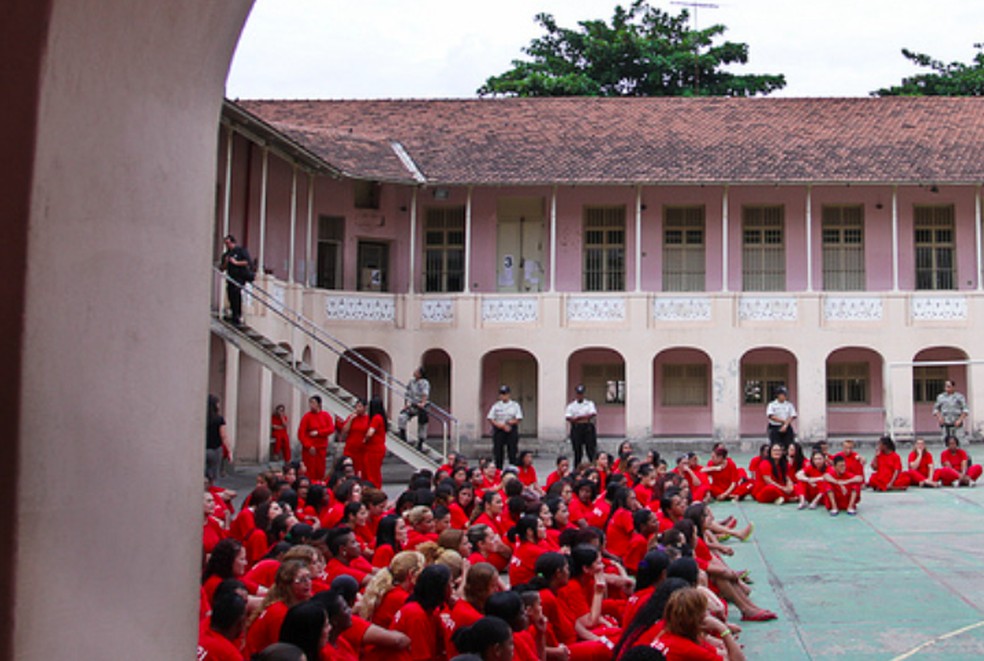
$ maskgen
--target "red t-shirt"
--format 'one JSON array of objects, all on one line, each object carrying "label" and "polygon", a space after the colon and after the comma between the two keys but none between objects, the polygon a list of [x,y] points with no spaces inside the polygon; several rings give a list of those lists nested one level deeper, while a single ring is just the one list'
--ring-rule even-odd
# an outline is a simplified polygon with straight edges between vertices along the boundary
[{"label": "red t-shirt", "polygon": [[519,481],[525,486],[529,487],[537,483],[537,475],[534,466],[523,466],[518,469],[517,474]]},{"label": "red t-shirt", "polygon": [[510,585],[515,586],[527,583],[535,577],[536,573],[534,567],[537,558],[549,550],[544,543],[519,542],[510,560],[508,569]]},{"label": "red t-shirt", "polygon": [[200,634],[198,645],[197,661],[243,661],[243,654],[235,644],[220,634],[210,629],[207,629]]},{"label": "red t-shirt", "polygon": [[634,593],[628,598],[623,616],[623,627],[627,629],[640,608],[647,602],[655,590],[655,586],[650,586]]},{"label": "red t-shirt", "polygon": [[[317,412],[309,411],[301,418],[297,434],[299,442],[305,448],[327,449],[328,438],[335,430],[334,420],[330,414],[324,411]],[[316,435],[311,434],[316,431]]]},{"label": "red t-shirt", "polygon": [[411,640],[411,645],[409,649],[394,654],[394,659],[401,661],[432,661],[445,658],[443,647],[444,641],[441,629],[440,612],[428,613],[416,602],[411,602],[404,605],[393,618],[392,629],[406,634]]},{"label": "red t-shirt", "polygon": [[457,502],[453,502],[448,506],[451,516],[451,520],[450,527],[454,529],[463,530],[467,529],[469,526],[469,516]]},{"label": "red t-shirt", "polygon": [[943,450],[940,455],[940,462],[942,467],[948,467],[960,472],[964,461],[969,461],[969,457],[965,451],[959,447],[951,451],[949,448]]},{"label": "red t-shirt", "polygon": [[246,651],[249,656],[264,649],[271,644],[278,641],[281,626],[288,610],[287,606],[282,602],[278,601],[270,604],[251,625],[246,635]]},{"label": "red t-shirt", "polygon": [[372,561],[373,567],[382,568],[388,567],[396,553],[392,546],[388,544],[383,544],[375,550]]},{"label": "red t-shirt", "polygon": [[454,606],[449,614],[445,614],[442,618],[443,625],[442,629],[444,637],[448,658],[458,655],[458,649],[454,646],[452,638],[455,632],[460,629],[470,626],[483,617],[482,613],[477,610],[474,606],[464,599],[459,599]]},{"label": "red t-shirt", "polygon": [[351,618],[351,626],[340,633],[339,640],[344,639],[354,653],[356,659],[359,657],[363,646],[362,642],[366,632],[370,626],[370,622],[359,616],[353,614]]},{"label": "red t-shirt", "polygon": [[520,632],[514,632],[513,636],[514,648],[514,652],[513,661],[540,661],[540,657],[537,652],[537,647],[536,640],[530,630],[525,630]]},{"label": "red t-shirt", "polygon": [[372,566],[363,558],[356,558],[350,561],[349,565],[345,565],[336,558],[332,558],[328,563],[326,567],[326,581],[329,585],[338,575],[348,575],[353,577],[361,584],[364,579],[372,570]]},{"label": "red t-shirt", "polygon": [[708,643],[703,641],[698,643],[674,634],[663,631],[650,645],[661,652],[667,661],[720,661],[720,656],[714,648]]},{"label": "red t-shirt", "polygon": [[928,450],[923,452],[922,456],[918,464],[915,464],[917,457],[916,451],[912,451],[908,457],[908,462],[911,468],[910,469],[916,471],[926,479],[930,479],[930,472],[933,462],[932,454]]},{"label": "red t-shirt", "polygon": [[402,587],[396,586],[386,593],[374,610],[372,617],[372,623],[387,629],[391,626],[394,616],[405,604],[410,595]]},{"label": "red t-shirt", "polygon": [[630,541],[634,532],[633,513],[623,507],[614,514],[609,522],[607,529],[607,538],[606,549],[615,556],[622,557],[626,553]]}]

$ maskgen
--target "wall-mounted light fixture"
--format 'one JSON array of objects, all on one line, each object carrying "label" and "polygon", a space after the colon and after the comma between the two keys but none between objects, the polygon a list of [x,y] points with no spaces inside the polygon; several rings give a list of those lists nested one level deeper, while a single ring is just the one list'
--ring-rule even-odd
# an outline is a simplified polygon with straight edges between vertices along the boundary
[{"label": "wall-mounted light fixture", "polygon": [[445,188],[437,188],[433,189],[433,199],[440,200],[447,200],[449,197],[449,190]]}]

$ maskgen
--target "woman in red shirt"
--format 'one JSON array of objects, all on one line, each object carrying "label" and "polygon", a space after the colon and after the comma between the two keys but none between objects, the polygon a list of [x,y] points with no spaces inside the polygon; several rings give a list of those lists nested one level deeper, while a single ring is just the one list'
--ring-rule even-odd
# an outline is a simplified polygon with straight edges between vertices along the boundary
[{"label": "woman in red shirt", "polygon": [[454,500],[448,506],[451,513],[451,527],[457,529],[463,530],[467,528],[475,509],[475,494],[474,489],[470,483],[466,482],[457,487]]},{"label": "woman in red shirt", "polygon": [[888,436],[884,436],[879,439],[876,454],[871,463],[872,473],[868,483],[871,488],[878,491],[904,490],[909,486],[910,480],[907,473],[902,470],[901,460],[895,449],[894,441]]},{"label": "woman in red shirt", "polygon": [[797,472],[795,489],[799,502],[798,509],[815,509],[830,486],[825,477],[827,471],[826,456],[818,450],[812,453],[810,462]]},{"label": "woman in red shirt", "polygon": [[487,600],[491,595],[500,589],[498,572],[491,564],[480,562],[470,567],[463,586],[463,598],[456,601],[447,618],[444,618],[444,630],[448,656],[453,657],[459,652],[453,642],[455,632],[471,625],[482,618]]},{"label": "woman in red shirt", "polygon": [[756,470],[756,482],[752,492],[753,497],[759,502],[780,504],[792,499],[795,495],[794,486],[787,469],[787,458],[782,445],[776,444],[771,446],[769,457],[761,460],[758,464]]},{"label": "woman in red shirt", "polygon": [[[330,627],[329,620],[324,608],[321,604],[311,601],[305,601],[291,607],[286,613],[279,631],[277,640],[295,645],[303,651],[307,659],[319,660],[323,658],[321,650],[328,640]],[[354,661],[351,658],[340,657],[345,661]]]},{"label": "woman in red shirt", "polygon": [[688,587],[674,592],[667,601],[663,616],[663,630],[652,643],[652,647],[660,651],[667,661],[719,661],[721,657],[715,648],[705,640],[703,626],[714,626],[716,630],[708,631],[722,641],[728,653],[729,661],[744,661],[745,655],[728,627],[714,618],[705,618],[707,610],[707,599],[698,589]]},{"label": "woman in red shirt", "polygon": [[369,427],[365,436],[364,461],[365,478],[378,488],[382,489],[382,466],[386,453],[386,440],[388,421],[382,399],[377,396],[370,398],[368,411]]},{"label": "woman in red shirt", "polygon": [[410,526],[406,548],[413,550],[425,542],[436,542],[438,537],[435,531],[435,518],[434,513],[429,507],[422,505],[418,505],[413,507],[405,517]]},{"label": "woman in red shirt", "polygon": [[510,585],[520,585],[529,582],[535,575],[535,563],[537,558],[544,553],[551,550],[546,540],[547,530],[543,522],[537,515],[523,515],[514,528],[509,531],[509,539],[515,549],[509,564],[509,577]]},{"label": "woman in red shirt", "polygon": [[278,569],[274,585],[264,599],[261,612],[248,625],[246,637],[245,654],[247,658],[252,654],[261,650],[279,639],[281,625],[290,607],[307,600],[312,596],[312,576],[307,562],[300,560],[287,560]]},{"label": "woman in red shirt", "polygon": [[271,435],[274,441],[274,448],[273,453],[282,458],[283,463],[289,463],[291,460],[291,454],[289,430],[289,423],[286,414],[286,410],[284,404],[278,404],[271,417]]},{"label": "woman in red shirt", "polygon": [[641,507],[635,491],[627,487],[619,487],[615,494],[610,514],[605,529],[607,535],[606,550],[615,556],[624,557],[634,534],[633,513]]},{"label": "woman in red shirt", "polygon": [[339,440],[344,440],[344,454],[352,459],[356,476],[361,479],[367,479],[366,466],[366,438],[370,425],[370,419],[367,413],[367,402],[360,398],[356,400],[353,412],[342,422],[339,428]]},{"label": "woman in red shirt", "polygon": [[404,605],[393,618],[392,628],[409,636],[411,640],[411,648],[393,656],[395,661],[443,661],[448,658],[443,632],[442,614],[445,610],[451,593],[451,570],[443,565],[431,565],[424,568],[419,575],[412,594]]},{"label": "woman in red shirt", "polygon": [[932,453],[927,450],[925,440],[921,438],[917,438],[913,449],[908,456],[908,474],[911,484],[929,488],[939,487],[939,483],[933,480],[933,476],[934,472],[933,467],[934,463]]},{"label": "woman in red shirt", "polygon": [[984,471],[980,465],[972,465],[966,452],[959,447],[959,440],[954,436],[947,436],[946,441],[946,448],[940,454],[940,466],[933,478],[943,486],[951,486],[955,484],[962,486],[970,486],[972,482],[976,482],[981,476]]},{"label": "woman in red shirt", "polygon": [[518,455],[518,465],[517,476],[520,482],[524,487],[529,488],[538,493],[542,491],[539,485],[536,471],[533,465],[533,452],[525,450]]},{"label": "woman in red shirt", "polygon": [[513,632],[514,654],[509,661],[540,661],[545,658],[546,644],[546,621],[540,609],[535,619],[530,617],[528,609],[524,605],[524,599],[530,596],[531,605],[535,603],[531,610],[536,611],[539,604],[539,598],[536,592],[524,592],[522,596],[517,591],[508,591],[492,594],[486,602],[485,610],[486,616],[497,617],[507,623]]}]

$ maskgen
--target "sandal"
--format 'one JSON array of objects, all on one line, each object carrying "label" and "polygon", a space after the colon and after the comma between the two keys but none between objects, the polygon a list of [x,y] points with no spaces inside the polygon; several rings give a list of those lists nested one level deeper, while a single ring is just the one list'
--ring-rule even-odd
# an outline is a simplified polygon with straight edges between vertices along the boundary
[{"label": "sandal", "polygon": [[777,614],[764,609],[762,609],[751,615],[747,615],[743,614],[741,618],[742,621],[754,621],[761,622],[774,620],[778,618]]}]

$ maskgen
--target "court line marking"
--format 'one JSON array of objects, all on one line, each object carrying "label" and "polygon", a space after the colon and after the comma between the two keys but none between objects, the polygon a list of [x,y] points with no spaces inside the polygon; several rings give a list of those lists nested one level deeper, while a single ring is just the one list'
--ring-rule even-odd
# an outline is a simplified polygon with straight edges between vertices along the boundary
[{"label": "court line marking", "polygon": [[903,661],[932,646],[940,642],[967,632],[980,627],[984,626],[984,620],[938,636],[923,643],[909,651],[901,655],[895,657],[890,661]]}]

